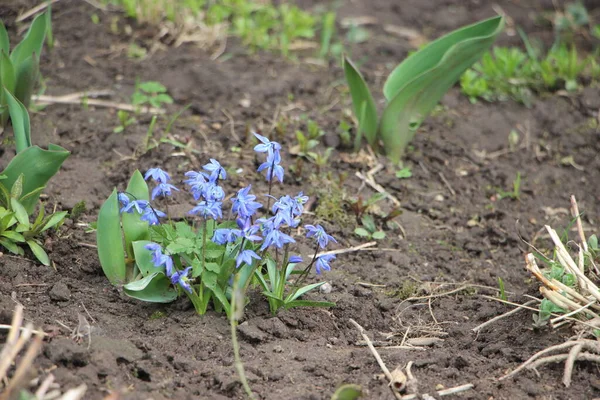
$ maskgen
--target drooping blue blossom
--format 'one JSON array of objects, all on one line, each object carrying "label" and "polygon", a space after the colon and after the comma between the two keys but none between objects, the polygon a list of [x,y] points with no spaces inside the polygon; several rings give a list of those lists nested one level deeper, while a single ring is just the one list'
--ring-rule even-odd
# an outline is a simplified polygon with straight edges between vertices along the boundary
[{"label": "drooping blue blossom", "polygon": [[158,183],[167,183],[170,181],[170,177],[168,173],[165,171],[159,168],[150,168],[146,173],[144,176],[144,179],[147,180],[151,177],[152,179]]},{"label": "drooping blue blossom", "polygon": [[236,268],[240,267],[242,263],[246,263],[247,265],[251,265],[254,259],[260,260],[262,258],[259,256],[252,250],[247,249],[240,252],[238,256],[236,258]]},{"label": "drooping blue blossom", "polygon": [[211,182],[207,182],[203,187],[201,191],[201,194],[204,199],[208,201],[217,201],[222,202],[225,197],[225,193],[221,186],[220,186],[215,183]]},{"label": "drooping blue blossom", "polygon": [[151,207],[146,207],[144,210],[142,215],[140,219],[149,223],[149,225],[156,225],[160,224],[159,218],[163,218],[167,215],[163,212],[155,209]]},{"label": "drooping blue blossom", "polygon": [[178,284],[186,291],[190,293],[192,293],[192,289],[190,283],[189,285],[189,280],[188,276],[189,272],[192,268],[191,266],[186,268],[182,271],[178,271],[173,273],[170,278],[173,285],[177,285]]},{"label": "drooping blue blossom", "polygon": [[307,232],[306,237],[309,238],[314,237],[318,244],[321,249],[324,249],[327,245],[329,241],[336,243],[338,242],[330,235],[326,233],[322,226],[317,224],[316,226],[310,225],[305,225]]},{"label": "drooping blue blossom", "polygon": [[217,160],[211,158],[209,163],[203,166],[203,169],[210,172],[210,181],[215,182],[219,179],[226,179],[227,174],[225,170]]},{"label": "drooping blue blossom", "polygon": [[117,197],[122,206],[125,206],[129,204],[130,202],[129,196],[125,193],[121,193],[123,192],[120,193],[119,192]]},{"label": "drooping blue blossom", "polygon": [[232,209],[233,212],[237,213],[239,217],[244,218],[249,218],[254,215],[259,208],[263,205],[260,203],[255,201],[257,196],[249,193],[251,189],[251,184],[245,188],[240,189],[237,193],[237,196],[233,197],[231,200],[233,204]]},{"label": "drooping blue blossom", "polygon": [[191,171],[187,171],[184,175],[189,178],[183,182],[188,185],[193,189],[198,189],[202,187],[202,185],[206,183],[208,178],[207,177],[205,173],[201,172]]},{"label": "drooping blue blossom", "polygon": [[196,207],[189,211],[189,214],[195,215],[199,215],[205,219],[209,218],[216,219],[222,218],[222,203],[217,201],[207,201],[203,200],[198,203]]},{"label": "drooping blue blossom", "polygon": [[151,197],[153,201],[157,196],[171,196],[172,194],[172,190],[179,191],[179,189],[173,185],[168,183],[159,183],[152,191]]},{"label": "drooping blue blossom", "polygon": [[317,274],[321,274],[322,271],[330,271],[331,267],[329,263],[336,258],[336,256],[332,254],[326,254],[319,256],[316,260],[315,265],[315,269]]},{"label": "drooping blue blossom", "polygon": [[123,213],[132,213],[135,211],[140,214],[143,214],[148,207],[149,203],[148,201],[144,200],[132,200],[127,204],[123,207],[121,208],[120,212]]},{"label": "drooping blue blossom", "polygon": [[211,240],[215,243],[221,245],[226,245],[224,244],[235,242],[241,235],[241,231],[238,229],[220,228],[215,230],[213,236]]},{"label": "drooping blue blossom", "polygon": [[278,248],[282,248],[285,244],[290,243],[295,243],[295,240],[290,236],[282,232],[277,229],[272,229],[267,231],[262,245],[260,249],[262,251],[268,247],[272,245]]},{"label": "drooping blue blossom", "polygon": [[253,242],[262,240],[262,237],[257,234],[260,228],[259,225],[253,224],[250,218],[238,218],[236,221],[240,230],[240,236],[244,238],[249,241]]},{"label": "drooping blue blossom", "polygon": [[166,274],[169,278],[173,272],[173,261],[171,256],[163,254],[161,246],[155,243],[151,243],[144,246],[148,250],[152,251],[152,261],[155,267],[160,267],[164,266]]},{"label": "drooping blue blossom", "polygon": [[258,167],[257,172],[260,172],[266,169],[266,179],[270,182],[273,177],[277,178],[281,182],[283,182],[284,171],[280,164],[281,158],[279,151],[276,151],[267,155],[267,160]]},{"label": "drooping blue blossom", "polygon": [[293,263],[295,264],[303,262],[303,260],[301,256],[297,255],[293,255],[289,257],[289,263]]},{"label": "drooping blue blossom", "polygon": [[295,217],[295,201],[289,195],[285,195],[280,198],[274,203],[272,207],[272,211],[275,215],[274,216],[274,225],[278,227],[284,223],[292,227],[296,226],[297,222],[294,217]]},{"label": "drooping blue blossom", "polygon": [[271,154],[275,151],[277,151],[281,150],[281,145],[277,142],[271,141],[267,138],[266,137],[254,132],[254,136],[262,143],[260,144],[259,144],[254,147],[254,151],[259,152],[267,152]]}]

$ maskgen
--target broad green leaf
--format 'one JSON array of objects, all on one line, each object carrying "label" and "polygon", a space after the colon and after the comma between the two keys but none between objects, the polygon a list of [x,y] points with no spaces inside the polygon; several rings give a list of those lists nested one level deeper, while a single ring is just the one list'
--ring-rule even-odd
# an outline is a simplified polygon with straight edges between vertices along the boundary
[{"label": "broad green leaf", "polygon": [[331,398],[331,400],[354,400],[359,399],[363,395],[361,386],[353,384],[344,384],[337,389]]},{"label": "broad green leaf", "polygon": [[27,243],[29,246],[31,250],[39,261],[44,265],[49,266],[50,264],[50,260],[47,254],[43,248],[37,243],[33,240],[28,240]]},{"label": "broad green leaf", "polygon": [[0,52],[3,52],[7,54],[10,52],[10,46],[9,37],[7,32],[5,26],[1,20],[0,21]]},{"label": "broad green leaf", "polygon": [[5,88],[3,90],[7,103],[14,134],[17,153],[20,153],[31,146],[30,129],[30,122],[28,113],[24,105]]},{"label": "broad green leaf", "polygon": [[359,227],[354,230],[354,232],[355,234],[360,237],[366,238],[370,237],[371,233],[364,228],[360,227]]},{"label": "broad green leaf", "polygon": [[7,101],[5,91],[1,90],[1,86],[4,86],[8,92],[13,93],[16,85],[16,80],[15,71],[8,55],[4,51],[0,51],[0,125],[2,126],[6,126],[9,119],[9,112],[7,106]]},{"label": "broad green leaf", "polygon": [[222,306],[225,310],[225,311],[228,317],[229,316],[231,308],[229,301],[226,296],[222,289],[218,286],[215,287],[211,289],[214,296]]},{"label": "broad green leaf", "polygon": [[34,189],[19,198],[19,200],[22,204],[28,202],[28,199],[33,198],[38,199],[41,194],[45,188],[45,186]]},{"label": "broad green leaf", "polygon": [[267,270],[269,281],[270,284],[274,292],[276,289],[279,285],[279,275],[275,261],[271,259],[267,259],[266,263],[267,265]]},{"label": "broad green leaf", "polygon": [[324,308],[335,307],[336,303],[332,302],[320,301],[298,300],[293,300],[295,301],[286,302],[284,305],[284,309],[288,309],[296,307],[320,307]]},{"label": "broad green leaf", "polygon": [[178,237],[172,242],[167,246],[167,250],[172,254],[181,253],[192,253],[196,248],[195,244],[195,240],[189,238],[183,237]]},{"label": "broad green leaf", "polygon": [[212,262],[205,262],[204,265],[206,270],[217,273],[221,272],[220,271],[221,267],[218,263]]},{"label": "broad green leaf", "polygon": [[393,162],[398,162],[419,126],[447,91],[460,77],[492,44],[504,25],[504,20],[501,16],[490,19],[459,29],[431,43],[405,60],[390,75],[384,87],[384,94],[389,102],[380,120],[379,134],[388,155]]},{"label": "broad green leaf", "polygon": [[[29,193],[43,186],[57,173],[65,159],[71,154],[62,147],[50,144],[47,151],[35,146],[30,147],[16,155],[10,162],[2,173],[8,177],[1,182],[7,187],[11,187],[21,173],[24,173],[23,189],[23,193]],[[22,203],[29,214],[33,213],[39,197],[39,192],[38,195],[22,199]]]},{"label": "broad green leaf", "polygon": [[119,204],[116,189],[113,192],[100,209],[97,222],[97,243],[99,259],[104,273],[112,284],[120,284],[125,282],[126,278],[125,249],[124,251],[119,210]]},{"label": "broad green leaf", "polygon": [[39,57],[44,43],[46,32],[46,18],[45,14],[40,14],[35,18],[23,40],[15,47],[11,54],[11,60],[15,66],[18,65],[28,58],[33,54],[35,54]]},{"label": "broad green leaf", "polygon": [[42,232],[54,227],[63,221],[66,217],[68,213],[67,211],[63,211],[55,213],[54,213],[45,224],[41,231]]},{"label": "broad green leaf", "polygon": [[[141,216],[136,212],[131,213],[123,213],[121,217],[122,218],[123,230],[125,239],[127,255],[131,258],[133,258],[133,252],[132,243],[136,241],[145,240],[149,240],[150,238],[149,226],[147,222],[140,219]],[[132,195],[137,200],[144,200],[149,201],[149,192],[147,184],[138,169],[133,174],[126,189],[127,195]]]},{"label": "broad green leaf", "polygon": [[14,254],[22,255],[24,254],[23,249],[18,246],[10,240],[6,239],[0,238],[0,245],[7,249],[9,251]]},{"label": "broad green leaf", "polygon": [[202,284],[213,291],[217,286],[217,281],[218,275],[215,273],[210,271],[204,270],[201,276]]},{"label": "broad green leaf", "polygon": [[298,289],[293,295],[291,294],[286,300],[286,302],[295,300],[304,294],[321,286],[327,282],[317,282],[319,283],[314,283],[303,287]]},{"label": "broad green leaf", "polygon": [[145,248],[146,245],[152,243],[151,241],[141,240],[143,241],[136,241],[132,244],[135,261],[143,277],[153,274],[155,272],[159,272],[166,273],[164,266],[160,267],[156,267],[152,261],[152,251]]},{"label": "broad green leaf", "polygon": [[18,242],[22,243],[26,241],[26,240],[23,235],[14,231],[10,230],[9,230],[2,233],[2,236],[7,238],[14,242]]},{"label": "broad green leaf", "polygon": [[29,226],[29,216],[26,210],[20,202],[15,198],[11,198],[11,208],[14,213],[16,218],[19,223],[25,225]]},{"label": "broad green leaf", "polygon": [[381,240],[385,238],[386,237],[386,233],[383,231],[377,231],[372,234],[372,238],[376,240]]},{"label": "broad green leaf", "polygon": [[29,106],[34,87],[38,80],[39,72],[39,60],[37,54],[33,54],[17,65],[14,65],[15,71],[16,83],[14,91],[14,96],[21,101],[26,110]]},{"label": "broad green leaf", "polygon": [[11,198],[20,199],[23,189],[23,181],[24,175],[20,174],[16,181],[13,184],[11,190]]},{"label": "broad green leaf", "polygon": [[364,133],[367,140],[372,146],[376,146],[378,123],[378,116],[375,102],[367,85],[363,77],[359,71],[354,65],[349,58],[344,57],[343,63],[346,80],[349,86],[350,92],[352,98],[354,114],[359,121],[359,130]]},{"label": "broad green leaf", "polygon": [[154,272],[153,274],[149,275],[142,279],[127,284],[123,286],[124,292],[129,296],[145,302],[164,303],[168,303],[174,301],[177,297],[177,291],[172,287],[169,279],[162,272]]}]

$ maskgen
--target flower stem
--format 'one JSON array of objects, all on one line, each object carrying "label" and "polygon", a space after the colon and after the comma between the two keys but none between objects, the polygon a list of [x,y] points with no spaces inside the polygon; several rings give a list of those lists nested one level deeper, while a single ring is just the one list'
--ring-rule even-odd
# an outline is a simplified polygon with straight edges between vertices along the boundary
[{"label": "flower stem", "polygon": [[203,228],[202,248],[202,255],[201,266],[202,271],[204,271],[205,263],[206,245],[207,227],[207,223],[206,219],[204,219]]},{"label": "flower stem", "polygon": [[298,279],[294,284],[292,290],[289,297],[293,297],[298,290],[304,282],[306,279],[313,265],[317,259],[318,250],[319,248],[318,244],[317,244],[313,258],[306,268],[303,271]]}]

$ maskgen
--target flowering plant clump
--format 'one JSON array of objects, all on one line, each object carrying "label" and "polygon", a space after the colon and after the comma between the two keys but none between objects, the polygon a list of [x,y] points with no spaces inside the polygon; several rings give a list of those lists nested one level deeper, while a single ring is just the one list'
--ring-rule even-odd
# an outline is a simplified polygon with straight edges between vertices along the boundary
[{"label": "flowering plant clump", "polygon": [[[115,190],[101,208],[98,219],[98,252],[104,272],[113,284],[122,284],[126,295],[150,302],[171,302],[183,293],[188,296],[199,313],[204,314],[211,300],[215,309],[230,314],[233,282],[246,289],[253,282],[261,287],[274,314],[278,309],[302,306],[333,306],[330,302],[309,301],[301,299],[304,294],[321,286],[324,282],[302,286],[314,265],[317,274],[330,270],[330,264],[336,257],[331,254],[318,254],[336,240],[319,225],[304,225],[305,237],[311,242],[315,252],[307,258],[293,253],[297,237],[293,233],[298,231],[308,197],[301,192],[294,196],[286,195],[277,198],[270,195],[274,181],[283,182],[285,172],[281,164],[281,145],[255,133],[260,142],[253,150],[266,154],[266,160],[258,167],[258,172],[264,172],[269,185],[269,193],[264,196],[266,204],[259,202],[250,185],[239,190],[228,201],[221,184],[227,177],[226,169],[214,158],[199,171],[187,171],[183,183],[197,204],[189,212],[193,225],[186,221],[173,222],[167,218],[167,214],[152,205],[157,198],[169,199],[174,192],[183,190],[174,185],[169,174],[159,168],[150,168],[143,177],[138,170],[134,173],[126,190],[119,193]],[[150,195],[146,181],[152,181],[154,185]],[[304,263],[304,269],[296,268]]]}]

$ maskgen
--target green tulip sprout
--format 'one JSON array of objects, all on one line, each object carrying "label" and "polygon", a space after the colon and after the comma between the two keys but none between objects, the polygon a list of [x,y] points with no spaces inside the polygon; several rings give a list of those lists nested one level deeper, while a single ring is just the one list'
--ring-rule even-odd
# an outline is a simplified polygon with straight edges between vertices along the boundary
[{"label": "green tulip sprout", "polygon": [[410,56],[394,69],[385,83],[383,91],[387,102],[381,118],[379,118],[375,101],[363,77],[351,60],[345,57],[343,62],[345,75],[350,89],[354,112],[359,124],[355,144],[358,148],[363,133],[369,144],[375,148],[382,142],[386,153],[393,162],[399,162],[417,129],[443,96],[459,79],[463,72],[476,62],[493,43],[504,27],[504,18],[499,16],[459,29],[434,41]]}]

